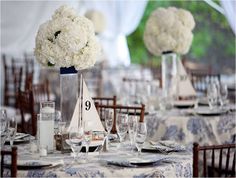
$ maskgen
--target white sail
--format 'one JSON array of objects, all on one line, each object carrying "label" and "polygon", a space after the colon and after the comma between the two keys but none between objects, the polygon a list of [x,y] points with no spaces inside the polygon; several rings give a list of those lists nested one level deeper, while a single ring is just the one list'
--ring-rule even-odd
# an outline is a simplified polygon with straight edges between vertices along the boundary
[{"label": "white sail", "polygon": [[83,79],[83,104],[84,102],[83,109],[83,113],[82,111],[84,122],[84,128],[85,130],[100,131],[105,131],[95,106],[94,103],[94,102],[91,97],[85,82]]},{"label": "white sail", "polygon": [[[180,80],[179,85],[179,96],[196,96],[196,92],[188,76],[185,80]],[[187,76],[186,70],[185,69],[181,61],[179,61],[179,75],[182,76]]]},{"label": "white sail", "polygon": [[[82,78],[81,76],[80,83],[80,95],[77,101],[74,111],[68,130],[69,131],[71,127],[78,127],[80,122],[79,121],[81,118],[80,116],[82,115],[82,120],[84,126],[84,130],[100,131],[104,131],[104,128],[102,124],[99,116],[96,109],[93,101],[90,95],[87,87],[86,84]],[[81,97],[82,93],[84,95]]]}]

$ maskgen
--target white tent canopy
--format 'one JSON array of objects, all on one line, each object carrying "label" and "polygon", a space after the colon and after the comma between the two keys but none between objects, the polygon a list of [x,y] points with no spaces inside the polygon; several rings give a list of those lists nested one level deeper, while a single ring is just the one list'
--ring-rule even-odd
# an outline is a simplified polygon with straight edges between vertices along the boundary
[{"label": "white tent canopy", "polygon": [[[25,52],[32,52],[35,45],[35,38],[39,25],[49,19],[53,13],[60,5],[67,4],[77,9],[79,13],[83,14],[87,9],[96,9],[104,13],[107,23],[107,27],[104,33],[99,36],[101,42],[107,59],[111,65],[130,65],[130,57],[126,37],[134,31],[139,24],[144,12],[148,0],[127,0],[123,1],[119,0],[111,0],[95,1],[81,0],[79,1],[1,1],[1,52],[4,53],[16,56],[20,56]],[[235,34],[236,29],[235,24],[236,20],[235,1],[231,1],[221,0],[222,7],[218,6],[213,6],[218,9],[222,9],[232,28]],[[211,0],[206,0],[212,6]]]}]

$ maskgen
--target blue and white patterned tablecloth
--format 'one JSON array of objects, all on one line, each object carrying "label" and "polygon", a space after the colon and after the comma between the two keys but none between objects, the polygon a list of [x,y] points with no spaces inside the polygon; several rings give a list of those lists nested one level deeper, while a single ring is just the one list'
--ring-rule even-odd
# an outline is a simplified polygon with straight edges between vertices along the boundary
[{"label": "blue and white patterned tablecloth", "polygon": [[[50,161],[63,160],[65,164],[61,166],[52,168],[35,170],[18,170],[17,176],[20,177],[103,177],[101,178],[110,177],[132,177],[136,178],[147,177],[192,177],[192,154],[188,153],[172,153],[165,156],[171,157],[171,160],[175,160],[168,162],[163,162],[153,165],[146,166],[142,167],[124,167],[107,164],[105,161],[101,161],[101,157],[107,155],[116,157],[120,154],[124,154],[124,151],[120,151],[117,148],[112,151],[98,155],[89,155],[89,163],[82,163],[74,165],[67,164],[73,160],[69,154],[52,154],[47,157],[38,157],[37,154],[31,155],[29,153],[30,147],[27,143],[27,145],[19,145],[18,148],[19,159],[37,159]],[[5,175],[10,173],[7,171],[5,171]],[[131,154],[131,152],[127,152],[127,154]]]},{"label": "blue and white patterned tablecloth", "polygon": [[235,143],[235,139],[236,133],[235,131],[236,127],[235,113],[224,114],[219,116],[207,116],[191,115],[187,115],[183,110],[173,109],[164,113],[157,112],[146,116],[145,119],[147,123],[149,139],[154,141],[163,140],[171,140],[176,141],[179,143],[192,145],[193,142],[197,142],[202,145],[222,144],[227,143]]}]

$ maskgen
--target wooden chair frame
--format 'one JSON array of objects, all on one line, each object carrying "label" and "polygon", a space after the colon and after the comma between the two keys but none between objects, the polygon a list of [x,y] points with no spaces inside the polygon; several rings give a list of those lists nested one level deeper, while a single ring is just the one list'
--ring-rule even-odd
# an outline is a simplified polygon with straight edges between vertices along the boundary
[{"label": "wooden chair frame", "polygon": [[114,105],[100,105],[99,103],[95,102],[95,106],[99,114],[100,118],[103,118],[102,115],[103,114],[102,109],[113,109],[114,116],[113,125],[111,133],[116,133],[116,114],[120,112],[128,113],[129,114],[136,115],[140,116],[140,118],[139,122],[144,122],[145,106],[143,103],[141,106],[130,106]]},{"label": "wooden chair frame", "polygon": [[[206,177],[210,177],[214,176],[214,171],[215,171],[220,175],[216,175],[219,177],[224,175],[224,177],[228,177],[227,176],[231,177],[235,177],[235,155],[236,149],[235,151],[236,144],[215,145],[207,146],[199,146],[199,144],[198,143],[194,143],[193,146],[193,177],[198,177],[199,175],[199,169],[198,165],[199,161],[199,152],[203,152],[203,176]],[[234,154],[232,163],[232,167],[230,169],[229,161],[230,163],[230,152],[232,148],[234,152]],[[207,151],[211,151],[211,165],[207,165]],[[221,151],[220,152],[219,157],[219,162],[218,166],[216,166],[215,159],[216,159],[215,155],[217,150]],[[227,152],[226,157],[225,168],[222,168],[223,156],[223,152],[225,151]]]},{"label": "wooden chair frame", "polygon": [[116,105],[117,99],[117,97],[115,96],[111,97],[94,97],[92,98],[95,104],[96,102],[99,103],[101,105]]},{"label": "wooden chair frame", "polygon": [[4,158],[6,155],[10,155],[11,157],[11,169],[10,167],[11,173],[11,177],[17,177],[17,147],[12,147],[12,150],[11,151],[1,150],[1,177],[3,177],[3,173],[4,169],[6,166],[4,164]]},{"label": "wooden chair frame", "polygon": [[[32,91],[24,91],[24,92],[19,90],[19,105],[21,116],[21,125],[20,123],[21,128],[21,132],[28,133],[29,133],[34,136],[36,135],[37,131],[37,120],[36,115],[34,111],[34,100],[33,96]],[[29,121],[27,122],[25,122],[25,113],[29,113],[31,117]]]}]

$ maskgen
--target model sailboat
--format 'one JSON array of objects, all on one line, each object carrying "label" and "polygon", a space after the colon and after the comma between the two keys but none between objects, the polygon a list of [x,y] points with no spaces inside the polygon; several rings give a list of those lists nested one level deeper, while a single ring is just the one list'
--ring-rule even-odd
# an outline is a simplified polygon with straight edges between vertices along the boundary
[{"label": "model sailboat", "polygon": [[94,104],[94,102],[91,97],[89,93],[88,89],[85,82],[82,77],[82,75],[81,73],[80,80],[80,90],[79,97],[76,104],[72,117],[68,130],[69,131],[71,127],[75,127],[83,125],[84,129],[84,130],[101,131],[105,131],[100,119],[100,118]]}]

